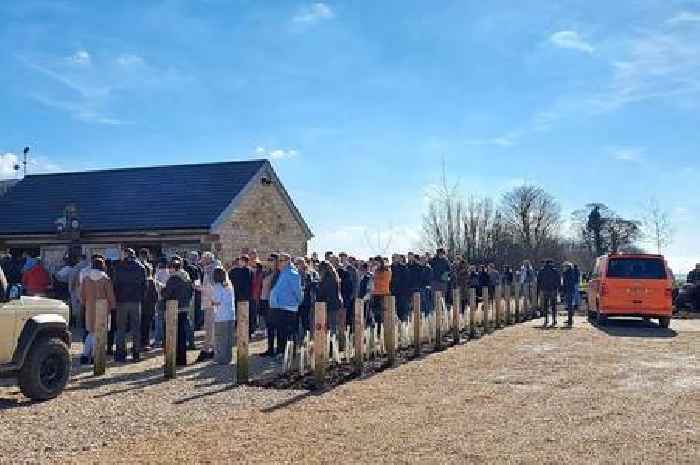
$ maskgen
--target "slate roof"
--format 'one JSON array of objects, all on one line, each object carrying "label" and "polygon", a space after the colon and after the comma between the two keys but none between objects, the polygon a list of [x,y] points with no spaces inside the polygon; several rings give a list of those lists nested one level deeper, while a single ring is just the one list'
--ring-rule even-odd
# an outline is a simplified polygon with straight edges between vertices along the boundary
[{"label": "slate roof", "polygon": [[56,233],[55,220],[64,215],[64,208],[71,203],[76,203],[83,232],[111,232],[180,229],[208,229],[257,172],[266,164],[266,159],[191,165],[180,165],[52,174],[28,175],[0,198],[0,234],[33,234]]}]

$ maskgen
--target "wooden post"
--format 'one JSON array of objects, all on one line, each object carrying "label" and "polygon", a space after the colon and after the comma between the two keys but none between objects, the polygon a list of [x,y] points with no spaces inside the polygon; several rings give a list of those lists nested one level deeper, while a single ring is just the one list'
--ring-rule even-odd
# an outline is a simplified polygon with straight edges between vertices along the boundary
[{"label": "wooden post", "polygon": [[501,322],[502,316],[502,285],[497,285],[494,289],[494,298],[493,302],[494,318],[494,327],[499,330],[502,326]]},{"label": "wooden post", "polygon": [[443,293],[442,291],[436,290],[434,294],[435,306],[434,310],[435,312],[436,339],[435,344],[435,350],[442,350],[442,323],[443,311],[442,307]]},{"label": "wooden post", "polygon": [[396,318],[396,300],[395,296],[387,296],[384,300],[384,316],[383,314],[384,326],[383,331],[385,347],[387,353],[389,364],[392,366],[396,364],[395,326]]},{"label": "wooden post", "polygon": [[478,304],[477,303],[477,297],[475,288],[469,288],[469,306],[470,328],[470,338],[476,338],[480,336],[480,335],[476,327],[476,323],[475,322]]},{"label": "wooden post", "polygon": [[249,383],[249,301],[240,301],[237,306],[236,319],[237,320],[236,335],[237,358],[236,361],[236,378],[238,386]]},{"label": "wooden post", "polygon": [[421,294],[417,292],[413,294],[413,306],[412,310],[413,316],[413,324],[415,355],[418,358],[421,354]]},{"label": "wooden post", "polygon": [[514,313],[515,311],[514,319],[515,323],[520,323],[521,321],[521,304],[520,287],[519,283],[514,286],[514,292],[515,304]]},{"label": "wooden post", "polygon": [[93,351],[94,365],[94,375],[99,376],[104,375],[106,370],[106,337],[107,315],[107,300],[103,299],[99,299],[96,303],[95,328]]},{"label": "wooden post", "polygon": [[326,333],[326,302],[317,302],[315,305],[315,322],[313,338],[314,344],[315,374],[314,373],[317,386],[322,386],[325,382],[328,354],[327,350]]},{"label": "wooden post", "polygon": [[512,309],[512,285],[506,285],[504,290],[505,292],[504,297],[505,295],[505,325],[512,325],[512,317],[511,313]]},{"label": "wooden post", "polygon": [[176,376],[176,359],[178,324],[178,304],[177,300],[169,300],[166,302],[165,323],[165,379],[174,379]]},{"label": "wooden post", "polygon": [[359,298],[355,300],[354,317],[354,331],[353,335],[354,341],[354,351],[355,349],[354,359],[355,371],[358,373],[362,373],[364,359],[363,358],[364,352],[363,345],[365,322],[364,313],[365,301]]},{"label": "wooden post", "polygon": [[460,334],[460,318],[462,302],[461,301],[461,292],[459,288],[453,289],[453,316],[452,327],[454,344],[456,345],[460,343],[461,339]]},{"label": "wooden post", "polygon": [[490,299],[489,288],[486,286],[482,288],[482,309],[483,323],[484,333],[489,334],[492,330],[491,331],[490,310]]}]

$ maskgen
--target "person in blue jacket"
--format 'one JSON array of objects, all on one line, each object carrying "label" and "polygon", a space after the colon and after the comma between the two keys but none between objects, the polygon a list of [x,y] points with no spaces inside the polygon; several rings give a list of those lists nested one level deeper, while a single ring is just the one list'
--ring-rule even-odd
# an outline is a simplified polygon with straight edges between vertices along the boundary
[{"label": "person in blue jacket", "polygon": [[270,293],[270,307],[278,310],[279,349],[284,350],[289,339],[296,340],[298,324],[298,309],[302,302],[303,298],[300,275],[298,271],[292,263],[290,255],[286,254],[280,254],[278,262],[279,276]]}]

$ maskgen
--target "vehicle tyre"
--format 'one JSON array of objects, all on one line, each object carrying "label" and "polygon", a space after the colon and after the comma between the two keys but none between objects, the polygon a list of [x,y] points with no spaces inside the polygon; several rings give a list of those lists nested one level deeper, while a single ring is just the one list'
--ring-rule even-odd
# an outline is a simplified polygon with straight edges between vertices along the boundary
[{"label": "vehicle tyre", "polygon": [[670,325],[670,322],[671,318],[669,317],[660,317],[659,320],[659,325],[661,328],[668,329]]},{"label": "vehicle tyre", "polygon": [[33,400],[43,401],[57,397],[64,389],[70,377],[71,361],[68,347],[60,338],[54,337],[38,339],[32,346],[18,377],[19,386],[22,393],[27,397]]},{"label": "vehicle tyre", "polygon": [[607,316],[601,313],[599,309],[600,308],[597,308],[596,317],[596,323],[601,326],[605,325],[607,322]]}]

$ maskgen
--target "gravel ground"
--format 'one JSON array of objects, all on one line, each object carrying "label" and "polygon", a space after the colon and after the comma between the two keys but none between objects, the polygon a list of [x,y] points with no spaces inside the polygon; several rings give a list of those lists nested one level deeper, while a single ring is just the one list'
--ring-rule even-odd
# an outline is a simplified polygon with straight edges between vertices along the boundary
[{"label": "gravel ground", "polygon": [[125,374],[133,365],[111,370],[109,381],[98,387],[84,374],[60,400],[42,404],[24,404],[0,387],[0,462],[113,463],[467,463],[700,463],[700,349],[698,320],[674,320],[670,331],[635,320],[613,320],[609,327],[599,329],[578,318],[574,330],[540,330],[535,322],[505,329],[486,337],[341,386],[326,393],[229,388],[230,375],[215,367],[189,366],[175,382],[160,382],[160,363],[155,364],[150,373]]},{"label": "gravel ground", "polygon": [[[514,463],[700,463],[700,406],[699,321],[673,321],[670,331],[640,321],[626,320],[612,321],[608,328],[599,329],[578,318],[574,330],[541,330],[535,322],[509,328],[484,338],[383,372],[365,380],[352,382],[320,395],[286,392],[271,409],[251,402],[240,405],[217,405],[217,420],[192,421],[171,431],[152,429],[141,436],[113,443],[110,447],[69,458],[74,463]],[[188,404],[187,409],[211,409],[210,402],[229,402],[229,398],[208,397],[202,402]],[[233,396],[235,402],[252,394],[245,390]]]},{"label": "gravel ground", "polygon": [[[109,364],[107,376],[98,378],[92,376],[92,368],[80,367],[75,361],[72,382],[61,397],[47,403],[32,403],[21,395],[10,381],[0,388],[0,463],[61,463],[68,457],[84,451],[90,451],[116,444],[126,439],[165,432],[176,435],[190,426],[208,424],[223,417],[235,415],[237,411],[250,409],[261,410],[293,397],[295,392],[232,387],[235,367],[222,367],[210,363],[193,365],[180,369],[175,381],[165,381],[163,377],[163,355],[158,351],[139,363]],[[278,366],[269,359],[251,357],[251,370],[259,376],[273,376]],[[261,353],[266,342],[251,343],[251,353]],[[196,359],[198,352],[194,350],[187,355],[190,363]],[[81,350],[80,344],[74,344],[71,351],[76,355]]]}]

